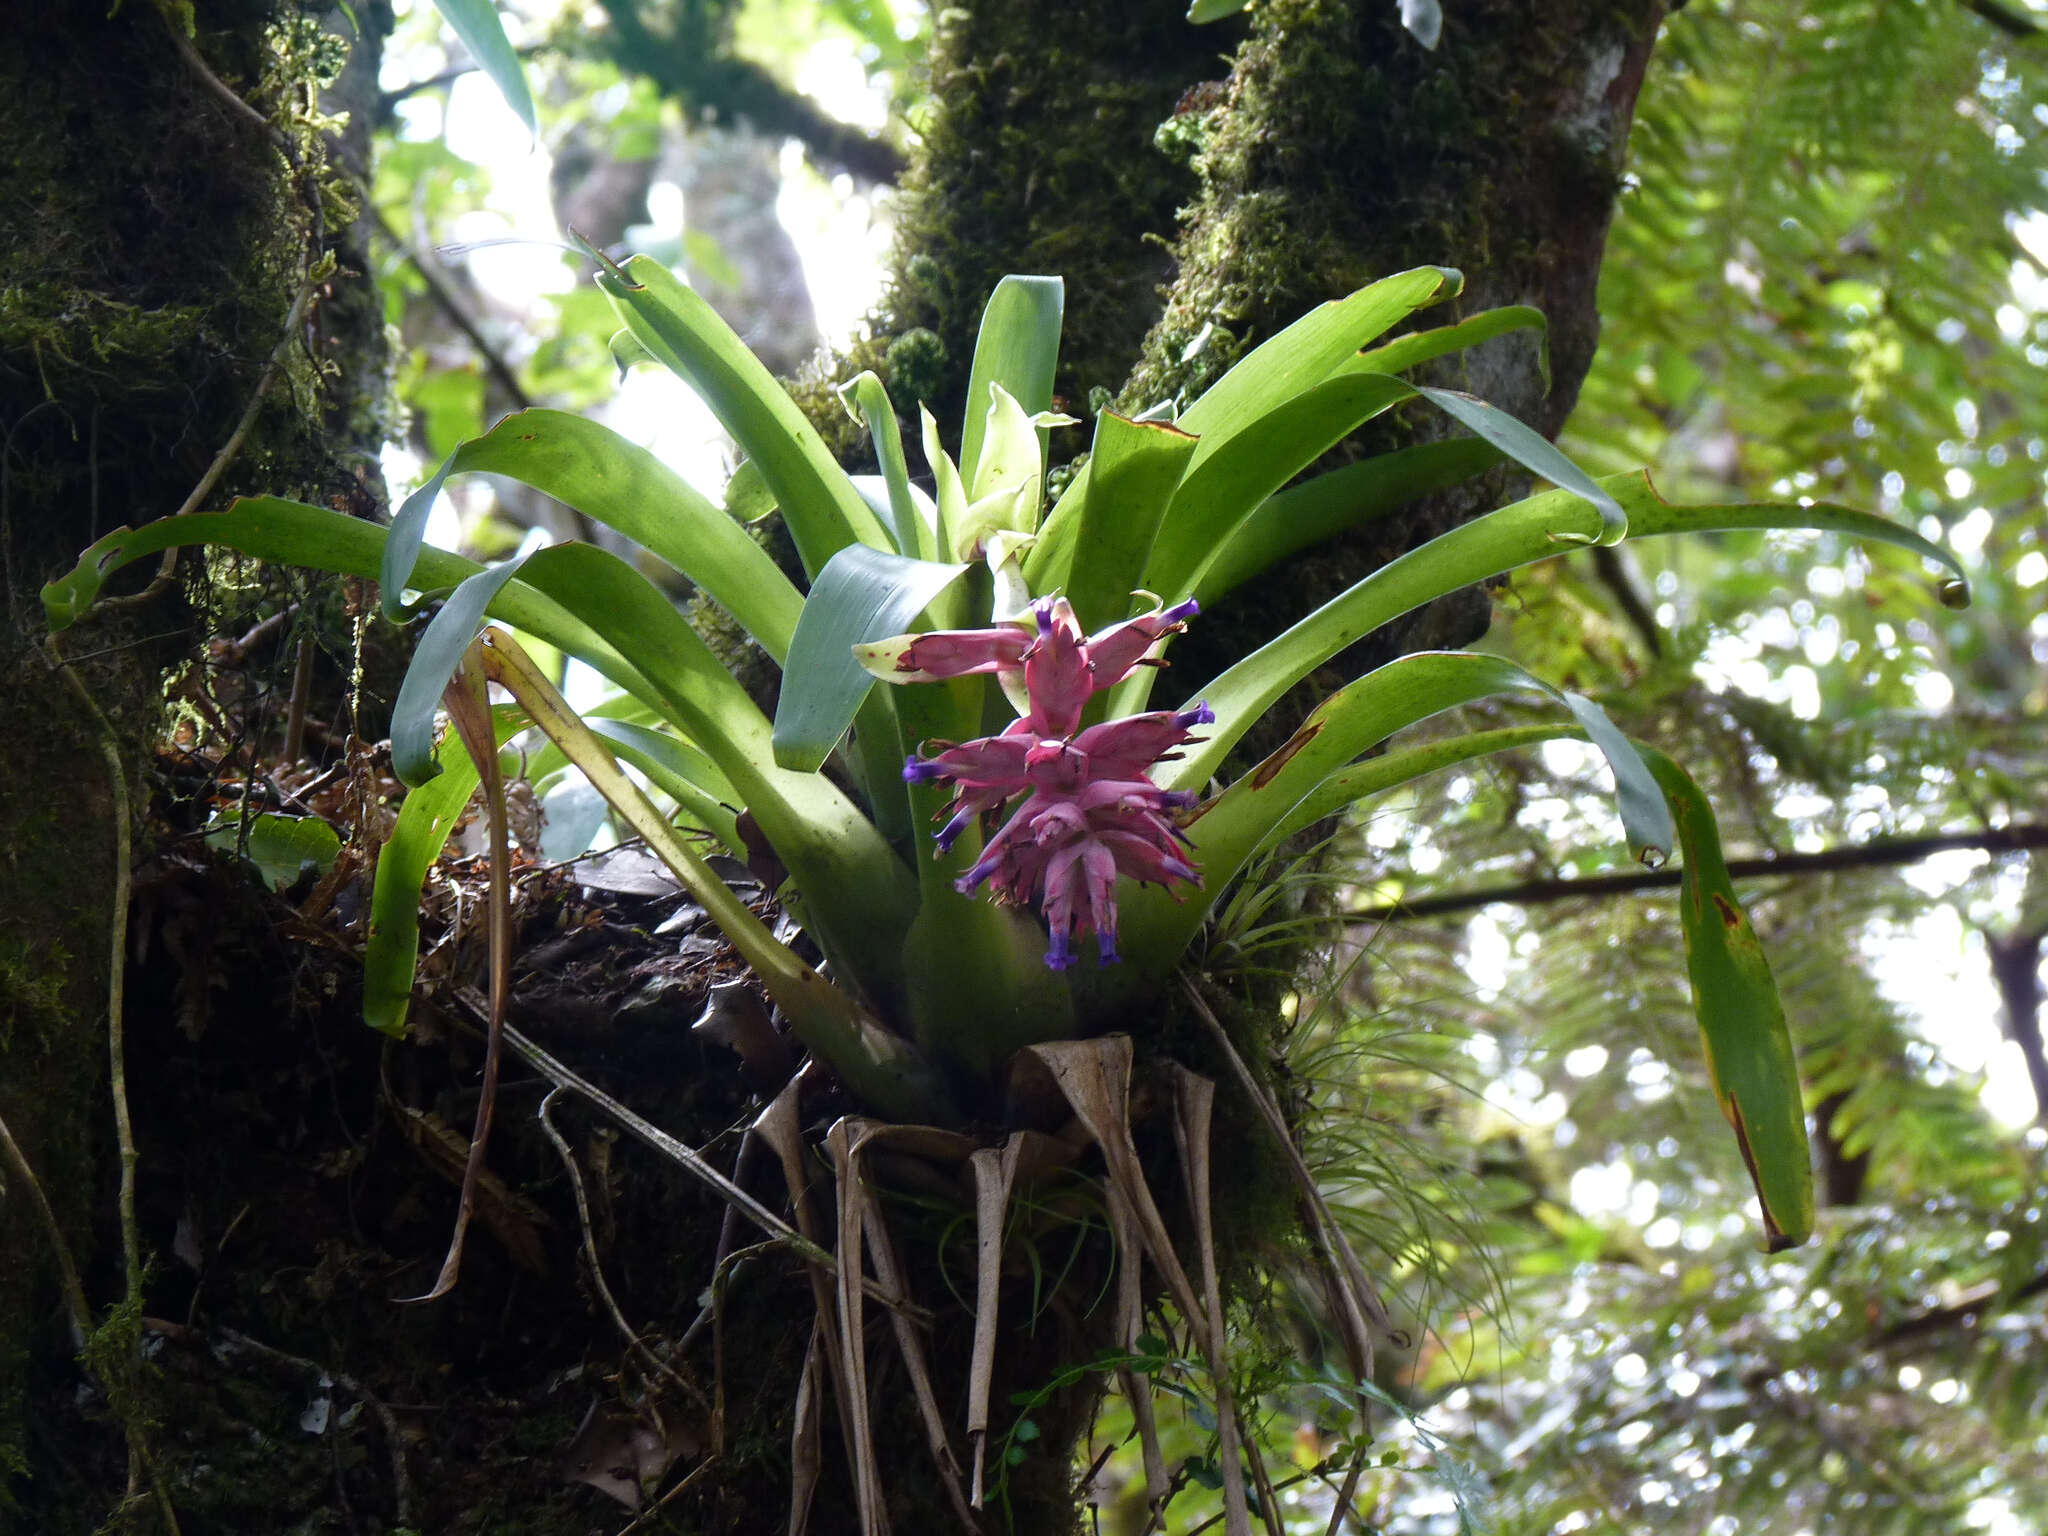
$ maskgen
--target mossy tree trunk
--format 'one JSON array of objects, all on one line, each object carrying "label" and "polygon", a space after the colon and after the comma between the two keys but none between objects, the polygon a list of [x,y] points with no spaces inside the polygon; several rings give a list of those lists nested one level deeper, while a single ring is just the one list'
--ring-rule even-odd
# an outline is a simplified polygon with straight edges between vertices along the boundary
[{"label": "mossy tree trunk", "polygon": [[[1123,394],[1129,408],[1196,394],[1249,349],[1313,307],[1393,272],[1429,263],[1461,269],[1466,285],[1455,303],[1417,318],[1425,326],[1501,305],[1534,305],[1547,316],[1548,367],[1533,333],[1516,332],[1446,361],[1435,381],[1475,393],[1554,436],[1570,412],[1597,344],[1596,283],[1638,91],[1665,8],[1664,0],[1465,0],[1446,7],[1440,47],[1427,52],[1404,30],[1389,0],[1264,0],[1225,83],[1188,105],[1180,137],[1193,148],[1202,188],[1176,245],[1177,275]],[[1197,679],[1411,547],[1502,501],[1514,478],[1503,471],[1430,499],[1291,563],[1200,625],[1180,654],[1182,668]],[[1408,650],[1468,643],[1487,627],[1486,599],[1475,589],[1424,611],[1339,659],[1331,675],[1347,677]],[[1366,433],[1339,458],[1452,434],[1449,420],[1419,406]]]},{"label": "mossy tree trunk", "polygon": [[[37,590],[100,534],[171,513],[187,499],[243,419],[315,260],[339,257],[208,505],[242,489],[282,489],[352,505],[374,473],[381,430],[382,321],[374,295],[362,292],[365,254],[335,222],[345,205],[321,174],[302,108],[313,80],[335,56],[313,18],[275,0],[208,0],[189,52],[151,4],[17,7],[0,61],[0,367],[0,531],[8,601],[0,641],[0,716],[10,731],[0,773],[0,1111],[47,1196],[97,1305],[115,1303],[126,1289],[115,1232],[107,1067],[110,942],[117,887],[114,751],[135,810],[141,761],[165,718],[164,675],[196,639],[178,582],[75,633],[66,647],[92,704],[52,665]],[[0,1208],[0,1475],[0,1523],[27,1488],[27,1390],[71,1368],[48,1231],[13,1173]],[[219,96],[220,84],[254,99],[283,127],[283,143]],[[387,5],[355,4],[370,75]]]}]

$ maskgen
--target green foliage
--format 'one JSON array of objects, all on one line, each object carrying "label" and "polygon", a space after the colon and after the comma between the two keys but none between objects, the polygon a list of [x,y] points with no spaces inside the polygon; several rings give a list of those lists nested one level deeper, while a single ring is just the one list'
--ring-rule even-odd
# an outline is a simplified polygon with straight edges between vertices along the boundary
[{"label": "green foliage", "polygon": [[435,7],[528,129],[537,132],[538,123],[533,98],[517,53],[507,39],[495,0],[434,0]]},{"label": "green foliage", "polygon": [[238,851],[268,885],[280,889],[292,886],[309,872],[324,875],[332,866],[340,848],[339,836],[328,822],[318,817],[293,817],[264,812],[250,819],[245,837],[239,815],[225,816],[207,830],[208,843],[225,851]]},{"label": "green foliage", "polygon": [[[1068,584],[1115,625],[1128,588],[1182,602],[1219,555],[1253,576],[1287,543],[1252,514],[1359,423],[1410,397],[1426,399],[1561,488],[1476,520],[1398,559],[1199,689],[1216,729],[1161,777],[1162,789],[1194,800],[1258,716],[1331,655],[1409,609],[1567,546],[1691,528],[1824,525],[1949,558],[1919,535],[1837,507],[1671,509],[1638,478],[1596,485],[1541,438],[1481,401],[1372,371],[1523,320],[1452,328],[1424,346],[1368,350],[1395,322],[1458,289],[1457,274],[1436,267],[1398,275],[1317,310],[1251,352],[1167,430],[1108,419],[1099,460],[1075,476],[1039,530],[1045,430],[1062,303],[1057,280],[1012,279],[990,299],[971,374],[988,403],[970,402],[957,471],[925,415],[936,502],[914,498],[880,380],[856,379],[849,402],[884,439],[875,508],[773,379],[697,294],[644,256],[598,275],[637,350],[690,382],[733,433],[782,513],[813,586],[804,599],[738,524],[642,450],[574,417],[528,411],[456,449],[383,532],[344,530],[323,510],[270,500],[108,536],[44,594],[53,625],[69,624],[119,565],[189,537],[356,570],[375,549],[387,615],[401,613],[406,589],[465,563],[424,550],[424,519],[449,475],[483,468],[513,475],[627,534],[712,594],[786,671],[774,731],[665,597],[617,556],[582,544],[550,548],[463,576],[421,638],[393,715],[394,764],[416,786],[435,777],[434,712],[461,666],[506,684],[539,726],[720,919],[814,1052],[889,1113],[944,1117],[947,1097],[910,1047],[983,1083],[1016,1046],[1083,1028],[1163,985],[1244,863],[1363,750],[1450,706],[1535,680],[1497,657],[1404,657],[1332,697],[1273,758],[1189,814],[1180,838],[1208,885],[1198,901],[1128,900],[1119,922],[1109,873],[1080,919],[1129,958],[1115,979],[1076,975],[1070,992],[1028,963],[1029,924],[970,895],[990,867],[966,806],[993,809],[964,778],[938,858],[890,849],[885,832],[906,793],[915,820],[939,808],[919,745],[965,741],[1038,666],[1013,646],[1005,661],[973,661],[1009,624],[1052,634],[1051,590]],[[730,898],[507,635],[475,634],[487,615],[510,620],[596,668],[716,765],[792,878],[791,900],[849,988],[835,993]],[[1765,967],[1719,965],[1688,923],[1702,1026],[1775,1241],[1803,1238],[1804,1142],[1784,1030],[1754,1023],[1776,1006]],[[1613,765],[1632,847],[1660,860],[1672,847],[1670,816],[1631,745],[1589,701],[1567,702]],[[1079,711],[1092,687],[1110,688],[1109,720],[1141,714],[1152,674],[1132,664],[1179,629],[1187,605],[1168,611],[1116,671],[1059,703],[1034,680],[1022,709]],[[1713,879],[1711,816],[1680,775],[1660,786],[1680,815],[1691,881]],[[414,890],[456,810],[451,789],[379,877]],[[1057,911],[1046,964],[1064,970],[1076,911],[1046,876],[1007,895]],[[387,947],[369,991],[373,1022],[396,1027],[409,964]],[[933,674],[908,658],[917,636],[878,641],[922,616],[963,659]],[[862,805],[820,772],[847,729]],[[1189,867],[1164,847],[1126,870],[1168,883]],[[987,577],[960,587],[968,568],[917,558],[933,550],[987,566]],[[393,884],[379,893],[388,936],[403,937]],[[1127,724],[1186,736],[1184,717],[1156,714]],[[874,692],[864,666],[893,681],[942,684]],[[951,633],[989,605],[990,630]],[[1741,922],[1731,891],[1714,890],[1715,907]],[[1428,482],[1428,468],[1381,500]]]},{"label": "green foliage", "polygon": [[[1985,1075],[2020,1076],[2015,1048],[1980,1075],[1956,1055],[1997,1023],[1988,980],[1927,1003],[1898,989],[1901,971],[1982,973],[1980,942],[2025,922],[2040,855],[1946,856],[1901,880],[1884,865],[1735,882],[1776,974],[1818,1157],[1814,1243],[1765,1261],[1743,1253],[1747,1178],[1732,1145],[1701,1136],[1706,1081],[1666,894],[1542,901],[1357,932],[1368,956],[1326,1000],[1312,1033],[1359,1047],[1393,1034],[1416,1064],[1316,1054],[1332,1179],[1418,1146],[1437,1154],[1435,1187],[1411,1159],[1357,1184],[1352,1202],[1393,1240],[1408,1221],[1384,1186],[1400,1178],[1467,1213],[1464,1230],[1426,1244],[1443,1338],[1407,1363],[1440,1423],[1489,1451],[1506,1531],[2026,1531],[2043,1527],[2039,1384],[2022,1366],[2042,1339],[2041,1134],[1987,1113]],[[1630,172],[1602,275],[1603,343],[1563,442],[1596,472],[1647,462],[1675,498],[1814,496],[1955,529],[1979,604],[1966,624],[1940,611],[1902,564],[1863,561],[1830,535],[1630,542],[1612,562],[1557,561],[1519,573],[1501,595],[1494,644],[1541,675],[1598,695],[1626,729],[1683,759],[1719,809],[1731,856],[1854,849],[1875,839],[2035,822],[2047,764],[2040,609],[2041,252],[2030,249],[2044,80],[2036,49],[1949,5],[1693,3],[1669,20],[1644,85]],[[1596,760],[1559,748],[1458,762],[1345,835],[1357,905],[1614,872]],[[1508,700],[1474,707],[1471,721],[1502,733],[1543,730]]]}]

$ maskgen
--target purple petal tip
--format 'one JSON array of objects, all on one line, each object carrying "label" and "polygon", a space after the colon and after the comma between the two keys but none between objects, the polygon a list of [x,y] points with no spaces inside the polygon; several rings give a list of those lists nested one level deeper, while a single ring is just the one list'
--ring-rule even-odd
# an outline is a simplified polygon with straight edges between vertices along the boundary
[{"label": "purple petal tip", "polygon": [[1050,942],[1045,958],[1047,967],[1056,971],[1064,971],[1072,967],[1076,958],[1070,947],[1067,932],[1056,930],[1049,935]]}]

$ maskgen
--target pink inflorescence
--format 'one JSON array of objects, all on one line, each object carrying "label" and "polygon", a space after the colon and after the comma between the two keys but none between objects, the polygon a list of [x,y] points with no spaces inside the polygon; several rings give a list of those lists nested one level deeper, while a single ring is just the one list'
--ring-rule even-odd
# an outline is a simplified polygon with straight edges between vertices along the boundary
[{"label": "pink inflorescence", "polygon": [[1102,964],[1117,961],[1115,881],[1119,874],[1171,888],[1176,882],[1200,883],[1200,872],[1185,856],[1189,844],[1173,817],[1196,803],[1191,793],[1161,789],[1149,779],[1149,769],[1193,738],[1191,729],[1215,719],[1206,705],[1138,714],[1080,729],[1081,712],[1090,695],[1113,686],[1144,662],[1156,643],[1199,610],[1193,600],[1084,636],[1064,598],[1035,603],[1036,635],[1018,627],[919,635],[896,665],[932,677],[1021,670],[1031,708],[1004,732],[907,759],[903,777],[911,783],[947,782],[956,789],[949,819],[935,837],[942,852],[983,815],[1021,796],[1028,796],[956,885],[964,895],[986,881],[996,900],[1040,905],[1051,930],[1046,964],[1061,971],[1074,964],[1074,940],[1093,933]]}]

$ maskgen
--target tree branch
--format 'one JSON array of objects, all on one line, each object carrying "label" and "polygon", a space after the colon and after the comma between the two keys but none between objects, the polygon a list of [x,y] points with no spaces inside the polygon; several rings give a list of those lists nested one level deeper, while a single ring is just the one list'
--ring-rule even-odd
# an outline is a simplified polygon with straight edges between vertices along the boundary
[{"label": "tree branch", "polygon": [[1960,0],[1966,10],[1971,11],[2003,33],[2023,41],[2032,41],[2041,37],[2048,28],[2023,11],[1999,0]]},{"label": "tree branch", "polygon": [[1870,1347],[1883,1348],[1970,1324],[1984,1316],[2002,1314],[2013,1310],[2031,1298],[2048,1291],[2048,1271],[2043,1271],[2014,1286],[2003,1290],[1993,1287],[1953,1305],[1934,1308],[1905,1318],[1877,1332],[1870,1341]]},{"label": "tree branch", "polygon": [[650,31],[632,0],[601,0],[613,30],[612,59],[621,69],[645,76],[692,111],[710,108],[746,120],[765,136],[798,138],[813,159],[874,183],[895,182],[904,170],[903,158],[893,145],[824,113],[808,98],[785,87],[761,66],[708,47],[694,47]]},{"label": "tree branch", "polygon": [[383,238],[412,265],[424,282],[431,300],[470,342],[493,380],[519,411],[531,408],[534,403],[503,354],[485,335],[436,263],[399,234],[376,205],[365,196],[365,206]]},{"label": "tree branch", "polygon": [[[472,59],[464,59],[430,76],[378,94],[377,117],[379,125],[388,123],[397,104],[416,95],[450,86],[465,75],[476,72],[482,67]],[[514,48],[515,55],[524,61],[554,50],[552,44],[532,44]]]},{"label": "tree branch", "polygon": [[2048,1124],[2048,1047],[2044,1047],[2040,969],[2044,940],[2048,940],[2048,932],[2038,928],[2025,928],[2004,934],[1986,934],[1987,952],[2006,1016],[2004,1033],[2020,1047],[2036,1098],[2036,1121]]},{"label": "tree branch", "polygon": [[1640,590],[1618,551],[1613,547],[1596,546],[1592,552],[1594,568],[1598,578],[1609,591],[1653,658],[1662,658],[1665,653],[1664,638],[1649,601]]},{"label": "tree branch", "polygon": [[[1940,852],[1962,850],[2004,853],[2048,847],[2048,825],[2023,825],[1971,832],[1888,839],[1812,853],[1798,853],[1728,861],[1728,873],[1737,879],[1803,876],[1852,869],[1908,865]],[[1568,880],[1542,879],[1408,900],[1360,909],[1348,915],[1361,921],[1434,916],[1473,910],[1495,903],[1528,906],[1585,898],[1602,898],[1654,889],[1676,888],[1681,878],[1679,870],[1665,869]]]}]

